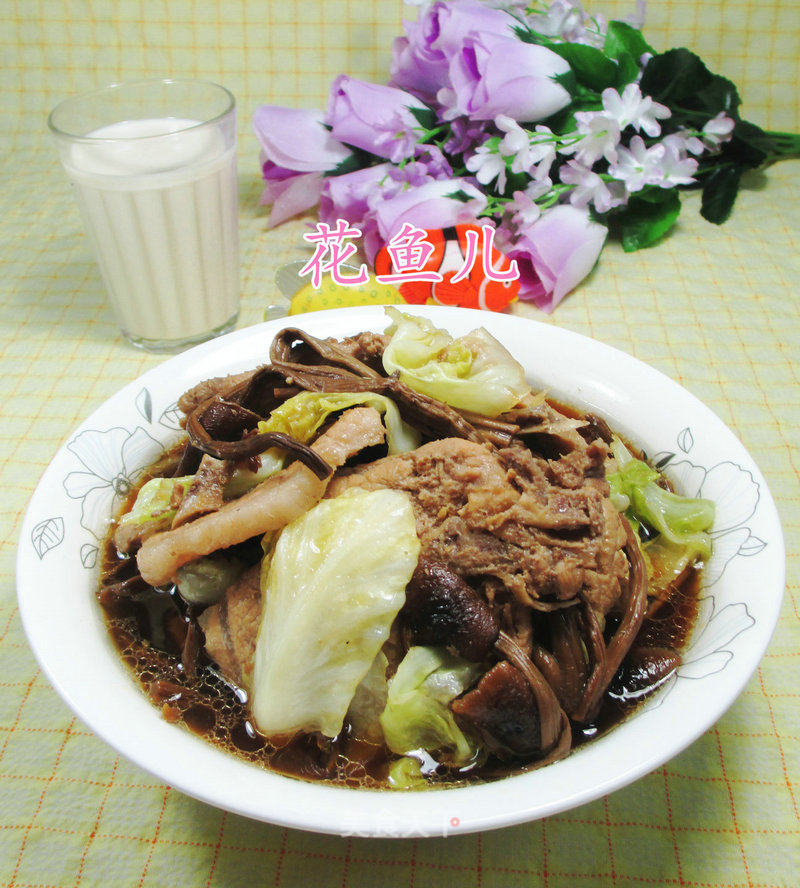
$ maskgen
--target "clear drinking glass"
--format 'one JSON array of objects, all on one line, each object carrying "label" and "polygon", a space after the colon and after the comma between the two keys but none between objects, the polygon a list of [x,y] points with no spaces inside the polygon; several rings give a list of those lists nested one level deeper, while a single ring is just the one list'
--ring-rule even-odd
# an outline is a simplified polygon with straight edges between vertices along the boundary
[{"label": "clear drinking glass", "polygon": [[236,156],[235,98],[226,88],[210,82],[166,79],[117,84],[60,102],[47,121],[74,191],[113,309],[124,335],[133,345],[154,351],[173,351],[231,330],[238,317],[240,298]]}]

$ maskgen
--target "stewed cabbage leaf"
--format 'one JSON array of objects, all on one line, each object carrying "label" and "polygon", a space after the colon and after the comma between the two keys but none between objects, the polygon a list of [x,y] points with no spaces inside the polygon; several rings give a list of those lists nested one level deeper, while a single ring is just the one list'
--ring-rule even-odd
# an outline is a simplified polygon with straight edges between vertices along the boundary
[{"label": "stewed cabbage leaf", "polygon": [[611,448],[616,464],[616,471],[608,475],[612,501],[636,525],[643,523],[661,535],[665,541],[684,550],[687,560],[698,558],[705,560],[711,555],[711,539],[708,533],[714,523],[715,511],[714,503],[706,499],[683,497],[668,491],[656,483],[660,477],[660,473],[645,462],[634,457],[619,439],[614,439]]},{"label": "stewed cabbage leaf", "polygon": [[388,453],[395,454],[417,449],[421,441],[419,434],[402,420],[394,402],[385,396],[371,392],[357,393],[327,393],[301,392],[274,409],[267,420],[259,423],[258,432],[283,432],[304,443],[309,441],[331,413],[343,410],[361,404],[372,407],[382,415],[387,432]]},{"label": "stewed cabbage leaf", "polygon": [[386,331],[392,338],[383,355],[383,367],[388,374],[399,372],[401,381],[420,393],[436,398],[454,407],[495,417],[513,407],[532,389],[525,380],[523,368],[499,342],[484,329],[480,328],[455,340],[447,333],[436,328],[426,319],[402,313],[388,306],[385,310],[393,322]]},{"label": "stewed cabbage leaf", "polygon": [[119,526],[138,525],[143,524],[156,520],[166,528],[170,527],[178,508],[172,504],[173,495],[180,486],[187,490],[191,484],[194,476],[185,476],[174,478],[153,478],[144,484],[139,491],[132,508],[119,519]]},{"label": "stewed cabbage leaf", "polygon": [[407,493],[390,490],[353,490],[320,503],[285,528],[276,541],[263,590],[264,604],[255,655],[252,688],[252,711],[260,731],[268,736],[299,731],[318,731],[329,738],[338,735],[355,692],[388,637],[390,626],[405,599],[405,588],[417,564],[420,549],[413,510]]},{"label": "stewed cabbage leaf", "polygon": [[451,752],[453,764],[463,765],[475,757],[476,747],[455,722],[449,703],[471,685],[480,673],[479,666],[452,655],[441,647],[415,646],[409,649],[389,684],[387,705],[380,719],[387,745],[393,752],[404,755],[417,750]]},{"label": "stewed cabbage leaf", "polygon": [[383,734],[379,719],[387,701],[388,689],[386,674],[388,663],[386,655],[380,651],[356,690],[348,710],[347,717],[354,736],[375,743],[383,743]]}]

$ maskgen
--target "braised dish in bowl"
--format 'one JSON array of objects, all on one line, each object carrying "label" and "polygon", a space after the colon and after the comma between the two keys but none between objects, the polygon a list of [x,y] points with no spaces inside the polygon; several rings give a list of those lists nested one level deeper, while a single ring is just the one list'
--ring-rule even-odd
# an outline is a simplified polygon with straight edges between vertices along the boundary
[{"label": "braised dish in bowl", "polygon": [[[31,641],[55,685],[91,726],[127,755],[189,793],[251,816],[323,831],[385,835],[478,829],[540,816],[597,796],[649,770],[692,740],[725,710],[753,669],[773,627],[782,588],[781,533],[763,479],[729,431],[686,392],[649,368],[598,343],[539,324],[459,310],[355,310],[311,314],[295,329],[271,323],[206,344],[156,369],[107,404],[70,440],[51,468],[64,494],[64,515],[41,515],[56,505],[36,491],[20,546],[20,602]],[[84,568],[71,595],[87,643],[115,665],[102,679],[129,702],[120,725],[82,687],[80,667],[44,643],[40,608],[22,578],[52,565],[69,550]],[[773,579],[774,593],[751,602],[744,581],[755,563]]]}]

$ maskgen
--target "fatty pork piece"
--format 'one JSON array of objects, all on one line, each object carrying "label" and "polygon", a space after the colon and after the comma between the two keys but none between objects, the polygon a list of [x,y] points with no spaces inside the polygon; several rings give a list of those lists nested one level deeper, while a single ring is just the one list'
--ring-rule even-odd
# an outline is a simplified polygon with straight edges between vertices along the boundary
[{"label": "fatty pork piece", "polygon": [[[143,579],[151,585],[158,586],[171,581],[179,567],[212,552],[227,548],[268,531],[280,529],[316,504],[324,495],[328,481],[320,479],[302,463],[295,462],[239,498],[228,502],[221,508],[169,531],[155,534],[145,541],[137,555],[137,563]],[[311,445],[312,449],[334,468],[340,467],[351,457],[366,447],[382,443],[386,437],[379,413],[371,407],[356,407],[348,410]]]},{"label": "fatty pork piece", "polygon": [[495,451],[485,445],[451,437],[426,444],[415,451],[382,459],[334,478],[325,496],[333,497],[354,486],[367,489],[391,488],[407,491],[412,497],[423,556],[446,566],[456,574],[477,584],[494,577],[519,603],[535,607],[584,597],[601,616],[607,614],[617,601],[628,574],[628,563],[623,550],[626,538],[624,527],[608,498],[602,468],[607,449],[599,440],[554,461],[538,457],[521,445]]},{"label": "fatty pork piece", "polygon": [[260,565],[255,565],[243,574],[240,579],[229,588],[219,603],[206,609],[199,617],[198,621],[204,633],[206,652],[217,664],[223,676],[239,687],[249,687],[252,674],[255,649],[262,611],[262,596],[260,588]]}]

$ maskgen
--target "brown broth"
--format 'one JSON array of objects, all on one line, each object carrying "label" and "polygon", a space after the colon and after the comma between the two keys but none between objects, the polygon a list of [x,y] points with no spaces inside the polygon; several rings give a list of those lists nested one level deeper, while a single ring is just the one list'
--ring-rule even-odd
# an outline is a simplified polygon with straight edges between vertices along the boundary
[{"label": "brown broth", "polygon": [[[292,737],[267,739],[254,729],[245,692],[226,683],[211,663],[200,661],[194,681],[187,676],[181,662],[181,651],[190,621],[188,607],[173,589],[154,589],[140,582],[131,594],[111,595],[108,588],[136,575],[135,558],[118,556],[111,537],[104,544],[99,598],[111,638],[132,675],[166,720],[180,725],[216,746],[240,758],[276,772],[301,779],[369,789],[386,788],[389,765],[399,757],[384,748],[351,736],[348,725],[332,740],[317,734],[299,734]],[[653,618],[645,620],[635,644],[680,652],[695,621],[700,572],[693,569]],[[573,728],[573,749],[604,735],[628,717],[664,680],[649,686],[624,663],[606,696],[594,722]],[[536,767],[536,761],[527,764],[503,762],[490,758],[486,763],[456,771],[432,760],[423,772],[438,785],[455,785],[499,779]],[[130,510],[142,485],[153,476],[147,471],[129,496],[120,514]],[[180,444],[157,465],[161,465],[180,452]],[[565,414],[574,412],[559,403],[554,405]]]}]

